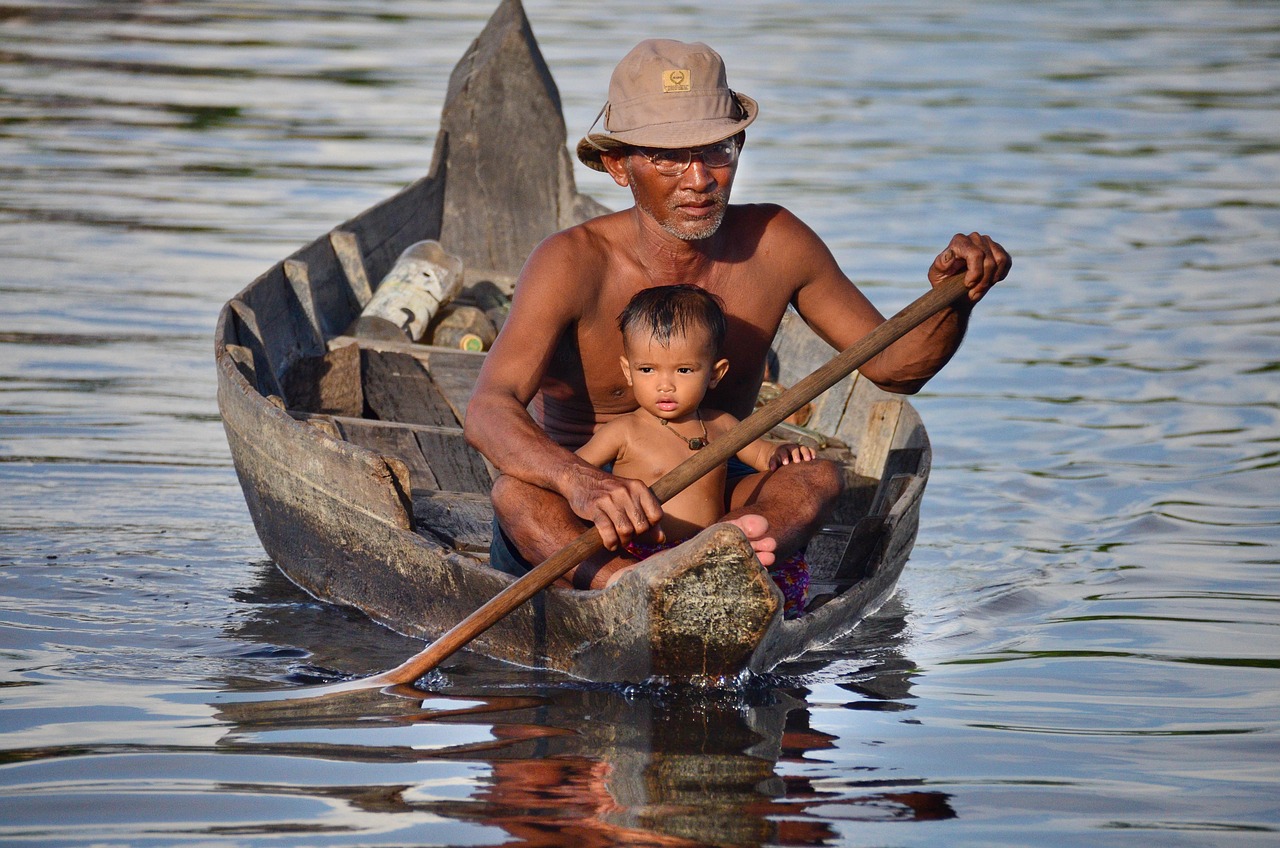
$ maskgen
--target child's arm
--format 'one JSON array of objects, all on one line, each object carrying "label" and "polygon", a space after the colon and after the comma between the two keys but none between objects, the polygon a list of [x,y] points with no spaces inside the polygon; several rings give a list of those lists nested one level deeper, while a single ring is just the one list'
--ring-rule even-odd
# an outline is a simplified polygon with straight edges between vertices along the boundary
[{"label": "child's arm", "polygon": [[593,435],[589,441],[576,450],[576,455],[585,461],[598,468],[615,461],[619,458],[624,442],[624,429],[621,425],[622,419],[618,418],[605,424],[598,430]]},{"label": "child's arm", "polygon": [[[737,458],[758,471],[768,471],[795,462],[809,461],[816,458],[815,452],[807,446],[791,443],[778,443],[757,439],[738,452]],[[737,423],[737,419],[728,413],[718,413],[716,419],[719,431],[724,432]]]}]

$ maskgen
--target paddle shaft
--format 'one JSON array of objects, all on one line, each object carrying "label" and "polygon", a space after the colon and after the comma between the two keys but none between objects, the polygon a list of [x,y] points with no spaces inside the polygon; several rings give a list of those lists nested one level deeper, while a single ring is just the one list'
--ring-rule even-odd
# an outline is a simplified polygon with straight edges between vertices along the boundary
[{"label": "paddle shaft", "polygon": [[[659,502],[666,502],[717,466],[725,462],[917,326],[965,295],[964,274],[951,276],[793,386],[663,476],[651,488]],[[393,669],[362,681],[370,686],[412,682],[425,674],[586,558],[604,548],[598,531],[594,526],[491,599],[418,654]]]}]

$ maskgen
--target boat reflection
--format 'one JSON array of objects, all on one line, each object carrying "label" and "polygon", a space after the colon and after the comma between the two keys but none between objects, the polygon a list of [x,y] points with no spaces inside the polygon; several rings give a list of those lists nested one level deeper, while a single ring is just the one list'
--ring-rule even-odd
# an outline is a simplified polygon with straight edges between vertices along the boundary
[{"label": "boat reflection", "polygon": [[[863,778],[813,782],[814,765],[841,740],[811,725],[806,689],[782,678],[726,690],[660,686],[598,686],[510,667],[465,654],[435,679],[432,692],[406,687],[320,698],[298,697],[304,693],[229,693],[218,705],[218,717],[230,726],[221,744],[238,752],[370,763],[461,762],[484,765],[466,798],[446,799],[413,786],[323,787],[330,802],[338,792],[360,812],[425,812],[462,822],[500,827],[520,844],[538,846],[757,844],[824,845],[840,838],[831,822],[921,821],[955,817],[947,796],[913,780]],[[361,654],[362,628],[330,608],[301,600],[296,590],[267,575],[252,596],[262,604],[237,635],[248,640],[331,657],[337,644]],[[841,685],[859,697],[853,705],[909,710],[909,662],[893,650],[893,639],[877,643],[864,675]]]}]

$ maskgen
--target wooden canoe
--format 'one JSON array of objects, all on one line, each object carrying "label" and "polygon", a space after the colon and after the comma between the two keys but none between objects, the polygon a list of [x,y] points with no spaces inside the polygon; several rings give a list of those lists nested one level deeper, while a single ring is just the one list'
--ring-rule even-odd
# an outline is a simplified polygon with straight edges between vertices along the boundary
[{"label": "wooden canoe", "polygon": [[[540,238],[603,210],[575,189],[558,95],[518,0],[505,0],[453,73],[431,170],[425,177],[296,252],[252,282],[222,309],[215,336],[219,407],[246,502],[265,550],[287,577],[320,600],[352,606],[398,632],[433,640],[513,580],[486,565],[491,513],[487,492],[494,472],[461,436],[469,395],[484,354],[401,341],[378,341],[344,335],[401,251],[416,240],[436,239],[463,260],[464,300],[483,289],[509,288],[524,258]],[[651,558],[610,588],[594,592],[549,588],[472,642],[471,648],[498,659],[596,680],[705,677],[722,678],[768,669],[847,634],[891,594],[913,544],[931,456],[926,431],[912,406],[853,375],[814,402],[803,437],[845,466],[848,488],[829,525],[809,545],[813,577],[809,608],[802,617],[783,620],[780,595],[737,528],[718,524],[677,548]],[[779,382],[793,384],[833,354],[792,314],[774,342]]]}]

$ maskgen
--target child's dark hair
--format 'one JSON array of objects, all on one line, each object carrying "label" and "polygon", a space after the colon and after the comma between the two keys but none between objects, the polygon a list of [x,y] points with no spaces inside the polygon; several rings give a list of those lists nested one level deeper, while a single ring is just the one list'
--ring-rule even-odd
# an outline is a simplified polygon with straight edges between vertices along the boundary
[{"label": "child's dark hair", "polygon": [[650,334],[660,345],[667,346],[673,334],[686,334],[690,326],[703,326],[710,335],[714,354],[720,354],[727,330],[722,304],[717,296],[699,287],[686,284],[646,288],[637,293],[619,316],[618,325],[625,338],[628,334],[643,332]]}]

